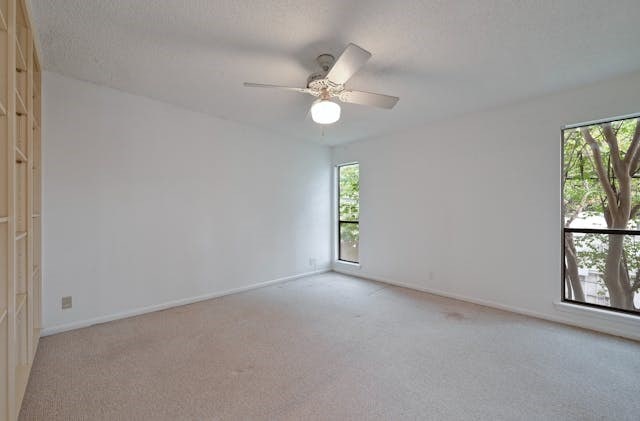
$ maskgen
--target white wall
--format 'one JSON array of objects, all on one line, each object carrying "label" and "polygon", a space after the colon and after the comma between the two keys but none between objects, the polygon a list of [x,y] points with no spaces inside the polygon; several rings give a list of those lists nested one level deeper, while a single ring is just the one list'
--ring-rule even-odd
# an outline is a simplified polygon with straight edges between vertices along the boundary
[{"label": "white wall", "polygon": [[[330,216],[331,165],[329,148],[279,137],[258,130],[185,110],[159,102],[45,72],[43,129],[44,183],[43,221],[44,227],[43,302],[45,334],[174,301],[219,293],[330,266]],[[73,309],[61,311],[60,298],[67,295],[73,296]]]},{"label": "white wall", "polygon": [[561,150],[560,129],[562,125],[640,112],[640,73],[579,89],[462,117],[397,134],[334,148],[333,163],[359,161],[361,166],[361,225],[360,268],[335,263],[337,270],[396,283],[520,312],[640,339],[640,320],[631,316],[609,315],[582,310],[573,311],[553,304],[560,300],[561,259],[560,180]]}]

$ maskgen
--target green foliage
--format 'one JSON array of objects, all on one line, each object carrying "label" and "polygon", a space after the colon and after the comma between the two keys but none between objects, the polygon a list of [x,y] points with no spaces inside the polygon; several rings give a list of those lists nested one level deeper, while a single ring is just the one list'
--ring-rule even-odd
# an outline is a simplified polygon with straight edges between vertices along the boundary
[{"label": "green foliage", "polygon": [[[608,234],[574,234],[574,239],[578,252],[579,259],[582,266],[596,270],[602,274],[605,270],[605,259],[607,251],[608,238]],[[640,269],[640,239],[636,236],[625,235],[623,242],[623,258],[630,275],[636,274]]]},{"label": "green foliage", "polygon": [[359,164],[352,164],[339,167],[339,219],[345,221],[359,221],[359,193],[360,189],[359,182]]},{"label": "green foliage", "polygon": [[340,223],[340,230],[341,246],[344,250],[344,248],[349,247],[358,246],[359,238],[359,224],[345,223]]}]

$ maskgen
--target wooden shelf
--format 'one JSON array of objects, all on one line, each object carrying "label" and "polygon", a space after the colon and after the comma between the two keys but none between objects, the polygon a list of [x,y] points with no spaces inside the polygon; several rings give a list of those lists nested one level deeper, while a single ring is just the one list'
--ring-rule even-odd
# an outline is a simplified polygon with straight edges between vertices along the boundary
[{"label": "wooden shelf", "polygon": [[21,405],[29,378],[30,366],[25,364],[18,364],[16,368],[15,374],[16,388],[16,412],[18,412]]},{"label": "wooden shelf", "polygon": [[2,10],[2,8],[0,8],[0,30],[2,31],[6,31],[8,30],[7,23],[5,16],[5,11]]},{"label": "wooden shelf", "polygon": [[18,148],[17,145],[15,149],[19,159],[20,159],[20,161],[16,160],[16,162],[28,162],[28,160],[26,156],[19,147]]},{"label": "wooden shelf", "polygon": [[27,64],[25,58],[25,56],[22,50],[20,43],[16,37],[16,71],[26,71],[27,69]]},{"label": "wooden shelf", "polygon": [[[0,351],[0,387],[0,421],[17,421],[40,335],[42,311],[42,267],[41,241],[42,235],[40,206],[42,198],[41,167],[42,87],[40,59],[30,13],[26,0],[0,0],[0,62],[4,64],[4,79],[0,86],[0,125],[5,129],[0,131],[0,145],[4,145],[0,165],[0,177],[0,191],[2,206],[0,213],[0,287],[6,296],[0,301]],[[4,271],[7,262],[15,262],[14,270]],[[28,164],[17,165],[15,161]]]},{"label": "wooden shelf", "polygon": [[[34,349],[37,349],[41,333],[41,329],[39,328],[33,328],[33,339],[32,337],[33,345]],[[34,355],[33,354],[32,359],[31,364],[33,364],[33,360],[35,357],[35,352]]]},{"label": "wooden shelf", "polygon": [[26,293],[18,293],[20,294],[16,294],[16,314],[18,314],[24,309],[26,301],[27,295]]},{"label": "wooden shelf", "polygon": [[15,91],[16,97],[16,113],[19,115],[26,115],[27,113],[27,109],[23,99],[21,95],[18,90]]}]

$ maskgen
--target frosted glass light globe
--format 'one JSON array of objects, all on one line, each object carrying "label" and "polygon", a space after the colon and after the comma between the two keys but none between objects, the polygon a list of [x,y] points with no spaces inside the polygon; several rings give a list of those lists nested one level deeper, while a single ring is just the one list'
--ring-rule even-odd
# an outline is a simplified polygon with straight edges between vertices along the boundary
[{"label": "frosted glass light globe", "polygon": [[341,109],[340,105],[334,102],[324,99],[317,99],[311,107],[311,114],[313,121],[319,124],[330,124],[334,123],[339,120],[341,113]]}]

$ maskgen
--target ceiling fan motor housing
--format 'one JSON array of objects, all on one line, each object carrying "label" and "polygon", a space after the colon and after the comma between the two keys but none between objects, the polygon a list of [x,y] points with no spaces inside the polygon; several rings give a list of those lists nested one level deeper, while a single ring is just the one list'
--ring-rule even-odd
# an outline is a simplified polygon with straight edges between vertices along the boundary
[{"label": "ceiling fan motor housing", "polygon": [[318,80],[325,79],[328,72],[331,68],[335,62],[334,56],[330,54],[320,54],[316,59],[316,61],[322,70],[321,71],[312,73],[307,79],[307,87],[309,88],[316,89],[312,85],[312,83]]},{"label": "ceiling fan motor housing", "polygon": [[333,65],[335,61],[335,59],[333,55],[329,54],[320,54],[316,59],[317,62],[320,66],[325,74],[326,74]]},{"label": "ceiling fan motor housing", "polygon": [[326,77],[329,71],[335,62],[334,56],[330,54],[321,54],[315,59],[323,71],[312,73],[307,80],[307,88],[308,88],[314,91],[312,95],[321,97],[324,99],[328,99],[339,95],[344,90],[344,86],[332,82]]}]

